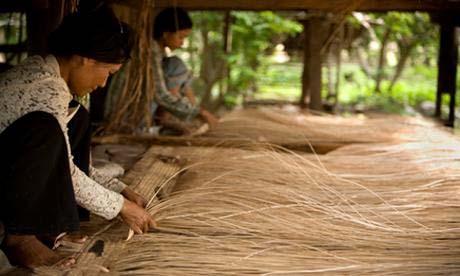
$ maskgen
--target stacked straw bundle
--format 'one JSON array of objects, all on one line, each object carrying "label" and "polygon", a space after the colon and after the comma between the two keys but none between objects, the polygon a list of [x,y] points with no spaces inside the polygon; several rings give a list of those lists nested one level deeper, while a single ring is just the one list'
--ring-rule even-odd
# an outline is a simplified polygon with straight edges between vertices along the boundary
[{"label": "stacked straw bundle", "polygon": [[323,115],[322,116],[286,111],[282,109],[270,108],[253,108],[233,112],[222,118],[216,128],[208,132],[204,136],[224,139],[235,138],[250,138],[255,141],[262,142],[267,142],[275,144],[285,144],[311,141],[356,143],[357,142],[379,142],[398,141],[408,139],[408,135],[403,134],[414,130],[414,119],[394,116],[392,120],[375,118],[373,119],[354,117],[346,118],[337,116]]},{"label": "stacked straw bundle", "polygon": [[[111,273],[123,275],[247,275],[251,274],[272,275],[364,275],[460,275],[460,204],[458,197],[460,192],[459,155],[460,142],[455,137],[424,124],[407,120],[367,124],[370,120],[364,120],[361,130],[356,121],[344,119],[334,127],[346,127],[353,130],[353,135],[372,136],[375,143],[349,145],[323,156],[300,154],[281,150],[277,147],[253,150],[203,147],[152,147],[147,154],[175,156],[188,160],[188,169],[179,179],[174,192],[149,209],[159,224],[159,230],[134,238],[128,242],[123,242],[128,230],[122,224],[116,225],[102,237],[113,247],[109,268]],[[252,121],[275,121],[277,126],[289,124],[291,129],[303,131],[311,124],[322,130],[321,120],[331,122],[331,118],[307,116],[293,125],[292,118],[264,110],[256,111]],[[400,141],[381,139],[387,131]]]},{"label": "stacked straw bundle", "polygon": [[[178,183],[179,189],[169,198],[154,206],[150,210],[165,231],[136,237],[127,244],[129,255],[115,262],[110,270],[123,274],[150,275],[154,274],[163,275],[178,274],[197,275],[222,274],[231,275],[260,274],[264,275],[329,274],[343,275],[366,274],[430,275],[460,273],[460,218],[458,198],[460,178],[453,173],[446,178],[434,173],[423,179],[390,185],[378,185],[372,182],[366,187],[366,177],[341,177],[324,168],[333,164],[333,160],[320,160],[315,157],[269,151],[250,151],[231,149],[194,148],[166,148],[161,154],[178,154],[189,159],[192,165]],[[407,165],[414,173],[423,171],[415,159],[406,158]]]}]

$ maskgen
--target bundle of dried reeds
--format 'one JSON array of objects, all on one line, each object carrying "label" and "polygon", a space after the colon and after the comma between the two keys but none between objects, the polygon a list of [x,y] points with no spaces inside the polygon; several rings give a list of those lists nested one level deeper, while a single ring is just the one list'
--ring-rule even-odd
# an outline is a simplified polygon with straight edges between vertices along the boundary
[{"label": "bundle of dried reeds", "polygon": [[[376,275],[454,275],[460,273],[460,217],[458,196],[460,192],[459,155],[460,142],[456,138],[437,129],[417,126],[403,131],[411,134],[412,141],[397,144],[389,143],[350,145],[323,156],[310,155],[278,150],[247,150],[227,148],[195,147],[152,147],[148,154],[175,156],[188,160],[189,168],[180,178],[173,193],[149,209],[159,223],[159,229],[152,233],[136,237],[128,242],[123,242],[128,230],[120,224],[110,229],[101,239],[105,240],[110,261],[95,262],[89,267],[97,273],[99,265],[109,266],[111,273],[142,275],[167,275],[176,274],[199,275],[222,274],[232,275],[265,274],[327,274],[344,275],[367,274]],[[87,263],[78,263],[86,269]]]},{"label": "bundle of dried reeds", "polygon": [[[227,149],[195,148],[179,148],[164,150],[165,154],[178,153],[189,159],[192,165],[180,181],[181,186],[171,197],[156,205],[150,210],[155,216],[164,231],[137,237],[128,243],[130,254],[114,262],[111,270],[123,274],[150,275],[191,274],[195,275],[224,274],[234,275],[253,274],[305,274],[309,273],[346,274],[381,274],[416,275],[455,274],[460,272],[460,218],[458,196],[460,178],[452,172],[448,177],[433,173],[416,181],[400,182],[384,185],[372,182],[358,181],[359,177],[341,177],[324,168],[334,160],[321,161],[316,158],[270,151],[259,152]],[[425,170],[415,159],[408,158],[398,166],[414,169],[412,176]],[[367,170],[372,173],[371,164]]]},{"label": "bundle of dried reeds", "polygon": [[258,109],[247,109],[233,112],[221,119],[217,127],[208,132],[204,136],[224,139],[235,138],[249,138],[261,142],[269,142],[275,144],[284,144],[305,142],[315,140],[326,142],[345,142],[349,143],[364,142],[379,142],[398,141],[402,139],[410,139],[403,134],[408,131],[413,131],[414,120],[410,118],[396,117],[392,120],[384,119],[369,119],[356,117],[348,118],[326,115],[319,116],[315,115],[308,115],[296,112],[287,112],[280,109],[274,109],[260,108]]}]

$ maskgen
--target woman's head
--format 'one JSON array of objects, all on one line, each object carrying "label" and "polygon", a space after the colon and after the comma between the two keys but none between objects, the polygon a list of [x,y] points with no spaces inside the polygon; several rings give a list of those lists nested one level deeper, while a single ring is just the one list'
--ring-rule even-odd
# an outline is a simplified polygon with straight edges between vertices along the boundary
[{"label": "woman's head", "polygon": [[48,41],[49,53],[54,55],[60,59],[64,59],[68,61],[66,64],[69,74],[67,82],[72,92],[78,95],[83,95],[98,87],[104,86],[109,75],[117,71],[124,62],[129,59],[131,50],[133,43],[133,31],[126,23],[119,21],[110,8],[104,4],[91,9],[80,9],[79,12],[66,16],[56,30],[51,33]]},{"label": "woman's head", "polygon": [[65,17],[57,29],[50,34],[48,41],[49,52],[57,56],[64,56],[78,55],[94,59],[101,62],[119,64],[125,62],[130,56],[131,49],[133,45],[133,31],[126,23],[119,21],[112,11],[107,5],[103,4],[89,10],[84,9]]},{"label": "woman's head", "polygon": [[190,34],[193,24],[191,19],[187,12],[183,9],[178,7],[171,7],[165,9],[158,13],[155,19],[154,24],[154,31],[153,35],[154,39],[163,43],[163,45],[168,47],[172,50],[176,49],[181,47],[183,43],[185,38]]}]

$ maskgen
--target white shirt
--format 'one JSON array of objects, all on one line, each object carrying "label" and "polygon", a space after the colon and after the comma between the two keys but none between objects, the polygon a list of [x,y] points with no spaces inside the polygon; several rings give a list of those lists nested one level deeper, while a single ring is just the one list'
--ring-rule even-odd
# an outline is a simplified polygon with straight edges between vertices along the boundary
[{"label": "white shirt", "polygon": [[90,166],[90,178],[73,163],[67,131],[67,123],[70,119],[69,114],[69,104],[73,97],[65,81],[60,75],[59,65],[55,57],[50,55],[45,58],[38,56],[29,57],[20,64],[0,75],[0,133],[19,118],[31,112],[38,111],[46,112],[54,116],[59,123],[66,141],[73,186],[77,203],[91,212],[108,219],[116,217],[123,205],[123,196],[118,194],[127,186],[119,180],[105,176]]}]

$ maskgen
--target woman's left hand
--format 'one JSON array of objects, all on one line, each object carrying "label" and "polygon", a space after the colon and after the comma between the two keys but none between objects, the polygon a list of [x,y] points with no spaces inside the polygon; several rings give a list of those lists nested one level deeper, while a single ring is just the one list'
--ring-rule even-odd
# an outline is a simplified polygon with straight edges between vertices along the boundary
[{"label": "woman's left hand", "polygon": [[137,205],[143,208],[145,208],[147,204],[147,201],[140,195],[134,191],[129,187],[126,187],[121,193],[125,198],[133,202]]}]

